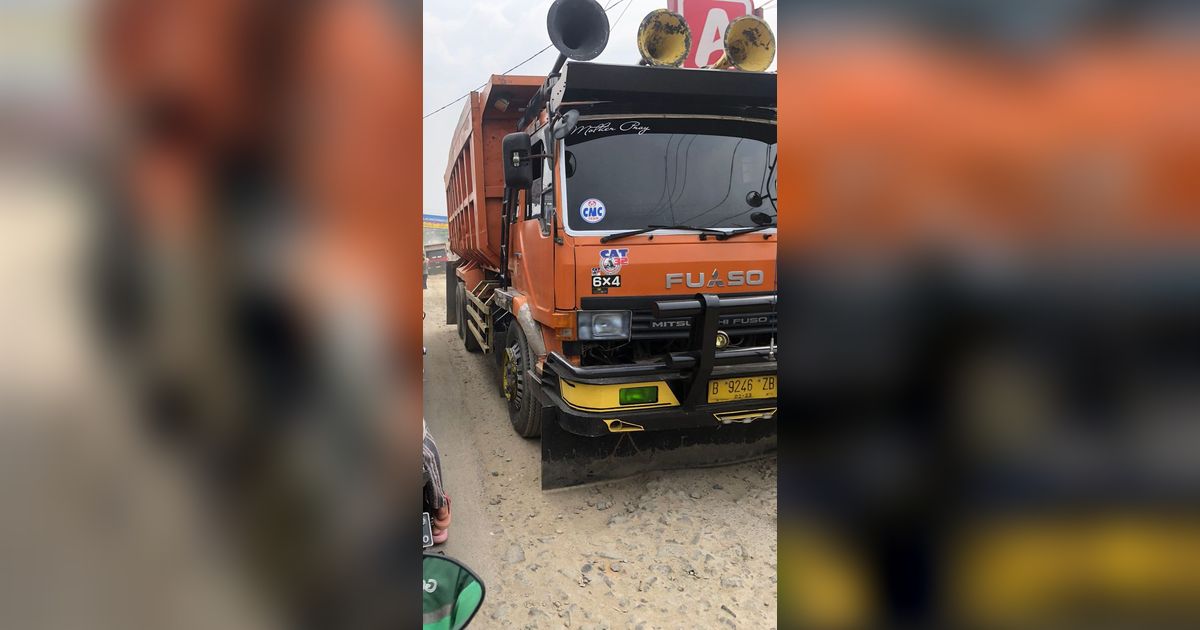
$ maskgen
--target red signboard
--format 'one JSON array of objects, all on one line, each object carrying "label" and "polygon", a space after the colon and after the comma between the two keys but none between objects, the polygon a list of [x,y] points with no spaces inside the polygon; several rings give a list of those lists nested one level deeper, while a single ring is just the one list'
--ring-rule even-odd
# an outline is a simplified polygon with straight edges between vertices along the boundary
[{"label": "red signboard", "polygon": [[692,48],[682,67],[692,68],[703,67],[718,61],[723,53],[723,37],[727,26],[732,20],[744,15],[755,13],[753,0],[668,0],[668,9],[683,15],[691,32]]}]

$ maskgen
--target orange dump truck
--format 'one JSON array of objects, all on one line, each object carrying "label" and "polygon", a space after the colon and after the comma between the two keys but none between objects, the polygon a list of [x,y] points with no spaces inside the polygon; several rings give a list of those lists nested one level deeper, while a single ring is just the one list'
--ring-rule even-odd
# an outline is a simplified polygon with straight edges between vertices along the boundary
[{"label": "orange dump truck", "polygon": [[542,436],[542,487],[553,488],[655,468],[713,464],[757,457],[774,448],[776,431],[776,78],[775,74],[572,62],[549,77],[493,76],[484,89],[470,95],[455,133],[446,178],[451,250],[461,258],[447,277],[447,313],[469,351],[493,354],[513,428],[524,437]]}]

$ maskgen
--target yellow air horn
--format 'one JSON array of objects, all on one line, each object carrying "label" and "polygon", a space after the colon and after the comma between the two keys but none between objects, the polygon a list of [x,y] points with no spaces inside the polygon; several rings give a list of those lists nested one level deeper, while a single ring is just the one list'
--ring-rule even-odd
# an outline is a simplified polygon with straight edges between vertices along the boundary
[{"label": "yellow air horn", "polygon": [[734,19],[726,29],[723,42],[725,51],[721,58],[708,68],[720,69],[735,67],[740,70],[759,72],[766,70],[774,60],[776,47],[775,37],[768,24],[761,19],[751,15],[746,15]]},{"label": "yellow air horn", "polygon": [[679,67],[687,57],[691,47],[691,35],[685,19],[680,15],[669,10],[660,8],[649,13],[642,21],[637,34],[637,45],[644,65]]}]

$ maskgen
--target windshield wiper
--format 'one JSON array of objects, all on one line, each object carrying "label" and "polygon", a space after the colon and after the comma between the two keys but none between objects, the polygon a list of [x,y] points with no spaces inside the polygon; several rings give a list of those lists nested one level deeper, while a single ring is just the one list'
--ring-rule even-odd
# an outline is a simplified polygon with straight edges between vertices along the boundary
[{"label": "windshield wiper", "polygon": [[716,237],[717,240],[723,241],[735,236],[751,233],[771,228],[777,227],[777,223],[773,222],[771,223],[754,226],[731,231]]},{"label": "windshield wiper", "polygon": [[668,229],[677,230],[687,230],[702,232],[701,238],[705,238],[705,235],[710,234],[716,235],[719,238],[727,233],[720,230],[709,228],[705,228],[686,225],[650,225],[643,228],[610,234],[605,236],[600,239],[600,243],[605,243],[622,238],[634,236],[658,230]]}]

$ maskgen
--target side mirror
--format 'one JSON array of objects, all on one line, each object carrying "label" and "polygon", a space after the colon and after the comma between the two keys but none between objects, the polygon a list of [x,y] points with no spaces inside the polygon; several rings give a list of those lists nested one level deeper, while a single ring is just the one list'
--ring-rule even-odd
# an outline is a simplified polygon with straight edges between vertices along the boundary
[{"label": "side mirror", "polygon": [[567,178],[572,178],[576,170],[576,159],[572,151],[565,151],[565,173]]},{"label": "side mirror", "polygon": [[531,152],[531,141],[529,136],[519,131],[505,136],[502,141],[504,180],[506,187],[516,190],[522,190],[529,187],[533,179]]},{"label": "side mirror", "polygon": [[556,126],[554,130],[554,138],[560,140],[566,137],[575,129],[581,113],[573,109],[566,112]]},{"label": "side mirror", "polygon": [[448,557],[432,554],[423,554],[423,607],[424,627],[435,627],[456,630],[466,627],[481,607],[485,593],[483,583],[473,572],[460,562]]}]

